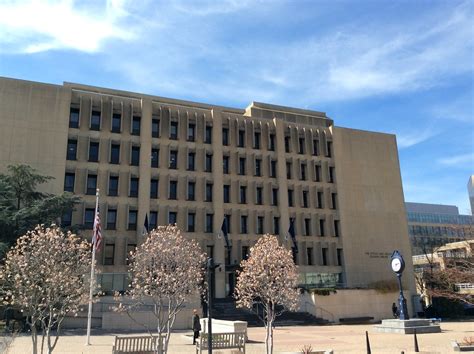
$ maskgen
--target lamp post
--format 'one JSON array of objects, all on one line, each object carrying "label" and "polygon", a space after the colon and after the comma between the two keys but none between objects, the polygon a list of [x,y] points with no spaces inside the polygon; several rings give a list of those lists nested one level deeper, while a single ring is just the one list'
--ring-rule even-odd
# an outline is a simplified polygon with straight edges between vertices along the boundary
[{"label": "lamp post", "polygon": [[408,320],[409,318],[406,300],[403,294],[403,291],[401,278],[405,267],[405,263],[403,258],[399,251],[395,250],[392,254],[391,259],[391,266],[392,270],[396,273],[398,281],[399,287],[399,320]]},{"label": "lamp post", "polygon": [[208,293],[208,354],[212,354],[212,297],[213,297],[211,284],[212,278],[212,274],[217,267],[219,267],[219,264],[215,264],[213,259],[212,257],[207,259],[207,271]]}]

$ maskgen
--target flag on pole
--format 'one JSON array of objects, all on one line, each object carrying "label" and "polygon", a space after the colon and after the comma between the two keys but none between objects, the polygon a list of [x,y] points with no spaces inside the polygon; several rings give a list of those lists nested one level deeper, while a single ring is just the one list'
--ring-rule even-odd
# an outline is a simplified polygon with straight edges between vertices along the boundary
[{"label": "flag on pole", "polygon": [[145,237],[149,232],[149,227],[148,216],[146,213],[145,217],[144,224],[142,232],[142,236]]},{"label": "flag on pole", "polygon": [[99,209],[97,206],[97,210],[94,221],[93,230],[92,244],[96,251],[99,251],[100,249],[102,237],[101,230],[101,223],[99,213]]},{"label": "flag on pole", "polygon": [[290,226],[288,232],[291,237],[294,246],[293,247],[296,253],[298,252],[298,248],[296,240],[296,236],[294,226],[294,219],[290,218]]},{"label": "flag on pole", "polygon": [[225,243],[226,243],[226,247],[229,248],[231,247],[230,242],[228,236],[228,230],[227,219],[225,216],[222,224],[221,229],[218,236],[224,235]]}]

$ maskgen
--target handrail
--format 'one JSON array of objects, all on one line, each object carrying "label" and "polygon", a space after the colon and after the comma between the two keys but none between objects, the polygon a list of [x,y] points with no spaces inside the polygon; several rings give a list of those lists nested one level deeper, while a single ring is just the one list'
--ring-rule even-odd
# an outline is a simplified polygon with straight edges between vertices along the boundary
[{"label": "handrail", "polygon": [[[304,305],[304,308],[305,312],[311,313],[312,312],[308,311],[307,305],[309,304],[310,306],[314,308],[316,317],[318,317],[324,319],[323,314],[324,313],[330,316],[331,322],[335,322],[335,318],[334,314],[327,310],[321,307],[317,306],[313,303],[308,301],[305,301],[303,305]],[[318,315],[318,309],[320,313],[319,317]]]}]

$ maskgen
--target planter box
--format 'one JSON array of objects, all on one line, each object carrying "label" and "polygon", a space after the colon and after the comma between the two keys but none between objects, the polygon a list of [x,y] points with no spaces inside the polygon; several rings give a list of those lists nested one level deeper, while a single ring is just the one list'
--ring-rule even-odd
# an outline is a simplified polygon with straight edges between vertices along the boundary
[{"label": "planter box", "polygon": [[474,345],[466,345],[460,344],[455,341],[451,342],[454,351],[465,352],[474,352]]}]

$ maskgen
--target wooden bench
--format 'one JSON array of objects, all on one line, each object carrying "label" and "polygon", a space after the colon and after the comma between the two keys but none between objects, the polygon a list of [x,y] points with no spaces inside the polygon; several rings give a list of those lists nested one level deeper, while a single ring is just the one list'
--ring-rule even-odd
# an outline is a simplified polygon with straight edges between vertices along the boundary
[{"label": "wooden bench", "polygon": [[112,354],[127,354],[132,353],[149,354],[153,354],[158,353],[158,344],[161,349],[159,353],[163,353],[163,336],[158,336],[156,335],[152,336],[149,335],[145,336],[115,336],[115,343],[112,349]]},{"label": "wooden bench", "polygon": [[370,322],[375,319],[373,318],[375,317],[365,316],[363,317],[358,317],[340,318],[339,321],[340,323],[345,324],[361,324],[365,323]]},{"label": "wooden bench", "polygon": [[[245,350],[246,334],[242,332],[240,333],[212,333],[212,349],[237,349],[245,354]],[[208,347],[208,333],[201,333],[199,340],[196,344],[196,353],[202,354],[200,353],[207,351]]]}]

